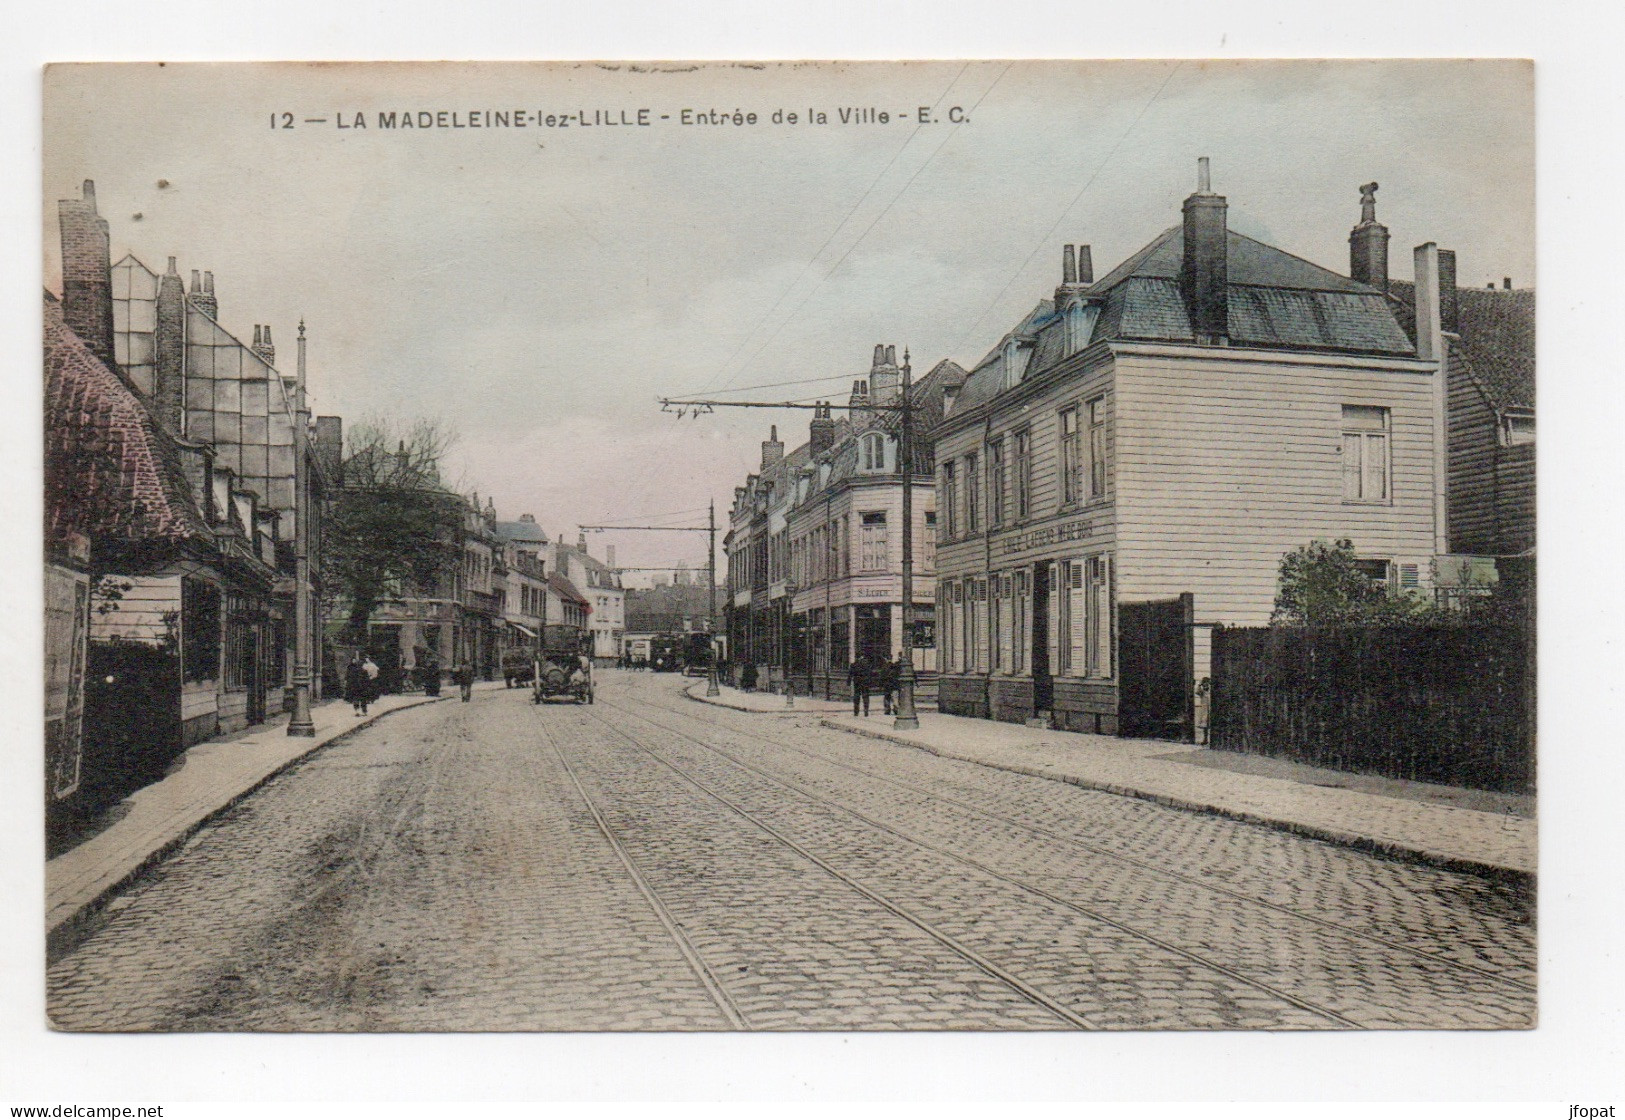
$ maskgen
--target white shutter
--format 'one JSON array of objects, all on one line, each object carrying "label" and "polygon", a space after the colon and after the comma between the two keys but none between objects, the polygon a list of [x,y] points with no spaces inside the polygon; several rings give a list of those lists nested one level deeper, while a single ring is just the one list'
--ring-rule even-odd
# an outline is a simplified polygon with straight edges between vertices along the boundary
[{"label": "white shutter", "polygon": [[1069,667],[1074,675],[1085,675],[1087,652],[1087,619],[1084,580],[1084,565],[1080,560],[1068,563],[1069,629],[1069,640],[1070,648]]}]

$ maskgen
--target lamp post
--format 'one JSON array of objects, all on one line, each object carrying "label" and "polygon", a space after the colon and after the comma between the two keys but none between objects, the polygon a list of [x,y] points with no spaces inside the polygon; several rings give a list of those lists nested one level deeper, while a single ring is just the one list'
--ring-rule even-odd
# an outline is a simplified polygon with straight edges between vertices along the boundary
[{"label": "lamp post", "polygon": [[302,318],[298,327],[297,348],[296,408],[294,432],[295,478],[295,651],[293,677],[294,703],[285,734],[295,737],[313,737],[315,733],[311,711],[312,661],[312,608],[309,564],[310,532],[310,500],[307,456],[310,413],[306,393],[306,345],[305,326]]},{"label": "lamp post", "polygon": [[913,479],[911,369],[909,354],[905,347],[900,406],[899,466],[903,477],[902,506],[903,534],[902,538],[901,617],[901,661],[893,729],[904,730],[917,729],[919,725],[914,698],[916,679],[913,661]]},{"label": "lamp post", "polygon": [[709,504],[708,539],[709,543],[708,564],[708,621],[710,653],[706,694],[707,698],[720,696],[717,647],[716,574],[716,530],[715,503],[713,497]]}]

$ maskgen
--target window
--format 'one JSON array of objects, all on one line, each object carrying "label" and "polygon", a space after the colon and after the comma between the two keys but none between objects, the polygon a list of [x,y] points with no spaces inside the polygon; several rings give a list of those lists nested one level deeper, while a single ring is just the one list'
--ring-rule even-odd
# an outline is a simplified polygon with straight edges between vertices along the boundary
[{"label": "window", "polygon": [[994,670],[1008,673],[1013,669],[1012,601],[1012,577],[1010,573],[994,574],[993,582],[995,593],[993,605],[993,629],[996,639],[994,654]]},{"label": "window", "polygon": [[1101,555],[1088,558],[1087,567],[1089,664],[1088,672],[1091,677],[1110,678],[1113,674],[1111,560],[1109,556]]},{"label": "window", "polygon": [[1004,442],[1002,437],[989,443],[987,449],[988,477],[988,506],[990,527],[996,527],[1003,523],[1005,516],[1005,465]]},{"label": "window", "polygon": [[887,569],[889,559],[887,534],[886,515],[885,511],[861,512],[861,563],[863,571],[878,571]]},{"label": "window", "polygon": [[1014,515],[1017,520],[1024,520],[1030,516],[1031,468],[1030,445],[1030,431],[1022,430],[1015,433],[1012,438],[1012,464],[1015,490],[1014,501]]},{"label": "window", "polygon": [[1355,564],[1356,569],[1376,586],[1385,591],[1389,588],[1391,562],[1387,559],[1356,559]]},{"label": "window", "polygon": [[1081,453],[1077,408],[1064,409],[1060,414],[1060,458],[1063,505],[1077,502],[1081,495]]},{"label": "window", "polygon": [[1106,414],[1104,398],[1097,398],[1088,404],[1089,417],[1090,498],[1104,497],[1107,492],[1106,425]]},{"label": "window", "polygon": [[1028,611],[1027,596],[1029,592],[1028,574],[1025,568],[1013,573],[1011,606],[1012,622],[1011,672],[1021,673],[1026,671],[1028,634]]},{"label": "window", "polygon": [[965,495],[966,511],[965,528],[968,533],[976,533],[980,528],[979,480],[977,455],[973,453],[964,457]]},{"label": "window", "polygon": [[988,580],[985,575],[975,579],[975,603],[972,612],[972,624],[974,635],[975,671],[979,673],[987,673],[989,664],[989,635],[987,611],[989,596]]},{"label": "window", "polygon": [[1535,416],[1531,413],[1507,413],[1501,417],[1501,441],[1504,446],[1517,446],[1535,443]]},{"label": "window", "polygon": [[1061,630],[1062,672],[1074,675],[1085,675],[1087,663],[1087,612],[1085,596],[1084,564],[1080,559],[1062,563],[1063,593],[1061,600],[1063,616]]},{"label": "window", "polygon": [[885,456],[885,441],[883,435],[875,432],[864,436],[862,443],[863,455],[862,453],[863,470],[884,470],[886,465]]},{"label": "window", "polygon": [[181,610],[182,664],[184,680],[190,682],[216,679],[220,665],[221,638],[220,623],[220,593],[216,587],[204,581],[183,577]]},{"label": "window", "polygon": [[1344,404],[1342,408],[1342,456],[1343,496],[1345,501],[1360,502],[1385,502],[1391,499],[1389,456],[1390,413],[1388,408]]},{"label": "window", "polygon": [[952,461],[943,463],[943,476],[942,496],[943,508],[946,519],[945,523],[946,537],[952,540],[957,534],[957,489],[956,464]]},{"label": "window", "polygon": [[924,527],[921,544],[922,571],[934,572],[936,556],[936,533],[937,519],[935,511],[926,511],[924,515]]}]

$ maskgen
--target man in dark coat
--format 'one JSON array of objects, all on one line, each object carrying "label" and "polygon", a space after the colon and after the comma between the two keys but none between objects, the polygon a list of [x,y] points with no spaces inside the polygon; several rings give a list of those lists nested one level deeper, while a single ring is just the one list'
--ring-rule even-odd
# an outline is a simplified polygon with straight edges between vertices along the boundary
[{"label": "man in dark coat", "polygon": [[361,656],[358,651],[352,657],[345,667],[344,680],[344,698],[354,706],[354,714],[358,716],[366,714],[371,692],[371,682],[365,671]]},{"label": "man in dark coat", "polygon": [[880,662],[878,686],[883,696],[883,706],[884,714],[893,714],[896,694],[899,685],[900,671],[900,660],[884,660]]},{"label": "man in dark coat", "polygon": [[455,678],[460,688],[461,702],[469,702],[475,677],[474,669],[472,663],[465,658],[457,667],[455,671]]},{"label": "man in dark coat", "polygon": [[861,654],[850,666],[848,676],[851,686],[854,711],[854,717],[861,713],[864,717],[869,715],[870,699],[875,682],[875,674],[867,657]]}]

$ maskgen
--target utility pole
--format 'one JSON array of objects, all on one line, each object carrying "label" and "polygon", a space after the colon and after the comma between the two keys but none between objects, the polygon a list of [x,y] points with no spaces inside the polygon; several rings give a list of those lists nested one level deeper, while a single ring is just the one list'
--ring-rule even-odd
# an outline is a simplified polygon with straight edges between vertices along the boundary
[{"label": "utility pole", "polygon": [[304,322],[301,318],[298,329],[297,346],[296,407],[294,438],[295,468],[295,652],[293,676],[294,705],[285,734],[296,737],[313,737],[315,733],[311,711],[312,661],[312,608],[309,563],[310,537],[310,504],[308,454],[308,429],[310,418],[306,389],[306,339]]},{"label": "utility pole", "polygon": [[[913,664],[912,546],[913,542],[912,507],[913,478],[911,376],[908,352],[905,348],[901,398],[896,404],[865,404],[860,407],[873,412],[896,412],[900,419],[899,448],[900,471],[903,476],[901,618],[902,627],[901,652],[903,663],[899,673],[899,685],[894,728],[907,730],[919,727],[914,697],[917,679]],[[789,409],[851,409],[851,405],[843,406],[826,402],[810,403],[795,401],[733,401],[714,399],[657,398],[664,411],[697,416],[722,407]]]},{"label": "utility pole", "polygon": [[[708,566],[709,614],[708,620],[710,653],[706,696],[711,697],[720,695],[717,664],[716,619],[716,526],[714,497],[709,504],[709,517],[707,526],[602,525],[578,525],[579,531],[639,531],[704,532],[709,534],[709,551]],[[676,570],[672,569],[641,569],[646,570]]]},{"label": "utility pole", "polygon": [[911,370],[909,353],[906,347],[902,369],[899,456],[900,471],[903,477],[902,508],[903,531],[902,542],[901,617],[901,646],[897,701],[895,706],[894,729],[903,730],[917,729],[919,725],[914,698],[916,679],[913,654],[913,509],[912,494],[914,485],[912,437]]},{"label": "utility pole", "polygon": [[710,659],[706,697],[716,697],[720,695],[717,652],[716,583],[716,525],[714,496],[709,502],[708,533],[709,550],[708,557],[708,575],[709,609],[708,626],[710,633]]}]

